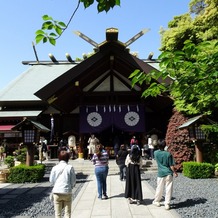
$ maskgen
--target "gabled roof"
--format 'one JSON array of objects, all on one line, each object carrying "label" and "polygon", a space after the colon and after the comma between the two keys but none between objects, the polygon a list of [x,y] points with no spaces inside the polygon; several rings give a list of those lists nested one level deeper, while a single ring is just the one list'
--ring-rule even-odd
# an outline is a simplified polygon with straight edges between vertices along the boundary
[{"label": "gabled roof", "polygon": [[31,125],[35,127],[37,129],[42,132],[48,132],[51,130],[49,129],[42,124],[40,123],[26,118],[26,119],[23,120],[19,123],[10,129],[14,130],[18,130],[20,131],[22,126],[27,125]]},{"label": "gabled roof", "polygon": [[178,127],[178,129],[184,129],[189,127],[193,125],[205,116],[203,115],[200,115],[196,116],[187,120],[185,123]]},{"label": "gabled roof", "polygon": [[191,118],[186,121],[185,123],[178,127],[178,129],[183,129],[188,128],[195,125],[196,124],[200,125],[203,124],[215,124],[216,122],[210,119],[205,115],[201,114],[203,115],[199,115]]},{"label": "gabled roof", "polygon": [[[138,69],[146,73],[148,73],[157,68],[154,61],[143,61],[131,54],[129,52],[125,45],[115,40],[107,41],[103,43],[98,47],[98,51],[90,57],[86,59],[76,66],[63,74],[49,83],[41,89],[36,92],[35,95],[45,101],[62,111],[67,112],[71,111],[81,104],[107,104],[107,98],[112,98],[116,95],[117,102],[111,102],[117,104],[121,104],[125,99],[125,103],[131,102],[135,103],[141,101],[142,88],[146,88],[144,83],[142,87],[136,86],[132,89],[129,77],[134,70]],[[119,80],[122,87],[126,86],[126,90],[115,90],[116,85],[115,82]],[[104,90],[106,81],[110,81],[109,86],[111,90]],[[170,79],[166,79],[165,82],[170,82]],[[167,104],[172,103],[170,99]],[[99,87],[103,87],[100,90]],[[127,97],[127,91],[129,96]]]},{"label": "gabled roof", "polygon": [[[118,31],[113,32],[106,33],[106,41],[100,44],[93,55],[79,63],[69,61],[56,61],[50,62],[46,61],[36,62],[28,62],[31,67],[17,78],[4,89],[0,93],[0,106],[11,106],[16,105],[22,107],[28,105],[32,108],[36,106],[38,109],[43,110],[49,105],[59,111],[69,113],[73,111],[81,105],[98,104],[135,104],[144,103],[144,99],[141,98],[142,91],[146,89],[146,85],[131,87],[131,81],[128,76],[135,70],[138,69],[146,73],[159,68],[157,60],[141,60],[128,52],[129,50],[124,43],[118,41]],[[156,98],[147,98],[146,101],[148,108],[152,108],[156,110],[160,110],[172,104],[172,100],[167,97],[159,96]],[[170,79],[166,79],[166,82],[170,82]],[[27,62],[22,63],[27,64]]]}]

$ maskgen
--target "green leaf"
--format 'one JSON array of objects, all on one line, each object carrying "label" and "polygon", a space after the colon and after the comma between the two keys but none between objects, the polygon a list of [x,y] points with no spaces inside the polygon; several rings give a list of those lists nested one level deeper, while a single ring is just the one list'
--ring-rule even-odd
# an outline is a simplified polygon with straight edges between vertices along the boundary
[{"label": "green leaf", "polygon": [[49,20],[53,20],[53,18],[47,15],[43,15],[42,18],[42,19],[46,21]]},{"label": "green leaf", "polygon": [[53,45],[55,46],[56,44],[56,40],[54,38],[50,38],[49,36],[49,42]]},{"label": "green leaf", "polygon": [[41,30],[38,30],[34,33],[37,35],[44,35],[44,31],[40,29]]},{"label": "green leaf", "polygon": [[101,12],[105,10],[105,6],[104,6],[100,4],[98,4],[97,7],[98,12]]},{"label": "green leaf", "polygon": [[55,29],[56,33],[59,35],[63,34],[62,33],[62,29],[60,27],[56,26]]},{"label": "green leaf", "polygon": [[139,69],[137,69],[132,73],[130,74],[129,78],[131,78],[135,76],[141,72]]},{"label": "green leaf", "polygon": [[66,28],[66,24],[63,22],[58,22],[58,25],[62,26],[60,27]]},{"label": "green leaf", "polygon": [[116,1],[114,0],[110,0],[109,2],[109,6],[112,8],[116,5]]},{"label": "green leaf", "polygon": [[120,0],[115,0],[115,4],[119,6],[120,6]]},{"label": "green leaf", "polygon": [[48,39],[49,38],[45,37],[43,39],[43,43],[46,43]]},{"label": "green leaf", "polygon": [[36,44],[38,44],[44,37],[45,36],[41,34],[40,36],[40,34],[35,37]]},{"label": "green leaf", "polygon": [[50,21],[46,21],[48,22],[44,22],[42,26],[42,29],[52,29],[53,27],[53,23]]},{"label": "green leaf", "polygon": [[56,34],[52,32],[52,33],[49,34],[49,37],[53,37],[54,38],[58,36]]},{"label": "green leaf", "polygon": [[94,0],[81,0],[81,2],[83,2],[85,8],[87,8],[94,3]]}]

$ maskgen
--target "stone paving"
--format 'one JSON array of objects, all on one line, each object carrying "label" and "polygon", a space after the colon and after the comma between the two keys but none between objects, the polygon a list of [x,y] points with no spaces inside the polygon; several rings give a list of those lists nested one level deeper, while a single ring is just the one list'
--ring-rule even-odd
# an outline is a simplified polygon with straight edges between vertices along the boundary
[{"label": "stone paving", "polygon": [[[109,174],[107,180],[108,193],[109,199],[107,200],[99,200],[97,197],[97,188],[96,179],[93,170],[93,174],[89,175],[82,188],[76,196],[72,203],[72,216],[70,217],[77,218],[119,218],[117,217],[136,218],[146,217],[149,218],[180,218],[179,214],[174,210],[165,210],[164,206],[158,207],[152,204],[153,199],[154,195],[154,189],[145,181],[147,180],[142,180],[143,198],[143,202],[139,206],[136,204],[129,204],[126,198],[124,198],[125,181],[119,181],[119,175],[115,171],[115,165],[113,170],[111,166],[112,171],[109,170]],[[43,193],[47,190],[52,188],[49,182],[46,180],[40,183],[29,184],[18,184],[0,183],[0,209],[5,204],[6,204],[13,198],[18,198],[19,200],[19,195],[27,194],[34,194],[35,192],[39,193],[39,192]],[[74,167],[77,173],[79,173],[76,164],[83,162],[82,165],[90,167],[94,169],[90,164],[89,160],[80,160],[76,161],[72,161],[70,162]],[[40,218],[54,218],[54,216],[44,216]],[[18,216],[15,218],[23,218]]]}]

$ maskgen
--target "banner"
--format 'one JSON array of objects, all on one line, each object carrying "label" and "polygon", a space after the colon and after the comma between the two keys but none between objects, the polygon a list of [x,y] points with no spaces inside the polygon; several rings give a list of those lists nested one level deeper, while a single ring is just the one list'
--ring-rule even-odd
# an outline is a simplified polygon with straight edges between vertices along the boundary
[{"label": "banner", "polygon": [[142,105],[113,105],[101,106],[96,105],[94,106],[84,106],[80,107],[80,132],[83,133],[98,133],[102,131],[111,126],[114,126],[123,131],[128,132],[144,132],[145,130],[145,125],[144,106]]},{"label": "banner", "polygon": [[50,138],[49,143],[52,144],[54,139],[54,119],[52,115],[51,117],[51,121],[50,119],[51,123],[51,127]]}]

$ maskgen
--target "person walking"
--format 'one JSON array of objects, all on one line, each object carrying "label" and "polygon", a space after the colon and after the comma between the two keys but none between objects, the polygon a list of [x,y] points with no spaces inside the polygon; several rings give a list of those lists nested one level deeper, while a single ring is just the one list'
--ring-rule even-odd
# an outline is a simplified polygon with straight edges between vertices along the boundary
[{"label": "person walking", "polygon": [[162,140],[158,140],[158,144],[159,150],[154,151],[154,159],[156,160],[158,167],[157,182],[157,186],[153,204],[159,207],[163,192],[165,186],[165,200],[164,205],[165,203],[165,209],[169,210],[170,208],[170,202],[172,197],[173,185],[173,174],[174,174],[176,178],[178,175],[174,167],[175,163],[171,153],[163,149],[167,146],[165,140],[161,139]]},{"label": "person walking", "polygon": [[0,161],[4,161],[4,154],[5,150],[3,145],[0,145]]},{"label": "person walking", "polygon": [[54,206],[55,214],[55,218],[61,218],[62,209],[66,210],[65,211],[65,218],[70,218],[71,216],[72,193],[72,190],[76,183],[76,175],[74,169],[71,165],[67,164],[70,158],[70,153],[68,152],[66,147],[61,147],[58,155],[59,163],[55,166],[52,168],[49,180],[52,184],[54,186],[52,190]]},{"label": "person walking", "polygon": [[116,161],[119,168],[120,175],[120,179],[121,181],[126,179],[126,168],[125,161],[128,154],[128,152],[124,144],[123,143],[120,147],[120,151],[119,149],[117,156],[116,157]]},{"label": "person walking", "polygon": [[128,154],[125,161],[125,165],[127,166],[126,175],[125,197],[126,198],[128,198],[130,204],[134,203],[136,200],[137,205],[141,205],[140,204],[143,198],[142,193],[141,178],[141,174],[140,170],[142,167],[142,159],[140,149],[138,145],[132,145],[132,147],[130,153],[131,154]]},{"label": "person walking", "polygon": [[114,152],[114,156],[116,157],[118,153],[120,145],[119,147],[120,143],[120,141],[118,136],[117,134],[114,138],[113,142]]},{"label": "person walking", "polygon": [[94,153],[96,149],[96,147],[99,142],[98,138],[94,136],[96,135],[92,134],[91,135],[89,139],[88,138],[88,143],[89,145],[87,146],[88,150],[88,158],[91,160]]},{"label": "person walking", "polygon": [[103,199],[108,199],[107,192],[107,181],[106,183],[109,168],[108,165],[109,156],[106,150],[104,149],[102,144],[100,144],[96,146],[96,150],[91,160],[95,166],[95,173],[97,181],[98,197],[100,199],[105,200]]},{"label": "person walking", "polygon": [[6,139],[4,139],[1,145],[4,147],[3,157],[4,156],[3,158],[5,159],[7,156],[9,152],[9,149],[8,144]]},{"label": "person walking", "polygon": [[48,152],[47,141],[43,136],[42,138],[42,146],[43,158],[46,160],[48,160]]},{"label": "person walking", "polygon": [[134,145],[138,145],[138,139],[137,141],[136,136],[133,136],[130,141],[130,148]]}]

